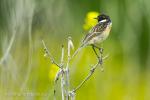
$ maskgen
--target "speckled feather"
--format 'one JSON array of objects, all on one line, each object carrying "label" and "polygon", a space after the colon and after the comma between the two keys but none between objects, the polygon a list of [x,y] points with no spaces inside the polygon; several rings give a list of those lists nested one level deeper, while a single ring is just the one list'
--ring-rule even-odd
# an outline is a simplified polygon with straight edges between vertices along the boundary
[{"label": "speckled feather", "polygon": [[85,45],[89,44],[88,43],[88,41],[93,40],[91,39],[100,35],[104,32],[107,27],[108,23],[107,22],[101,23],[99,22],[98,24],[93,27],[85,37],[86,38],[84,38],[82,43]]}]

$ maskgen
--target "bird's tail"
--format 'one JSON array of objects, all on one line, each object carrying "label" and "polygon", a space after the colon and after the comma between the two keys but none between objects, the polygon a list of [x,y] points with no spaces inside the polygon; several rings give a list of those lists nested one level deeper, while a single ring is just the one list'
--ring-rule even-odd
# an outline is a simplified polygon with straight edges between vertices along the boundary
[{"label": "bird's tail", "polygon": [[79,47],[74,53],[72,56],[72,58],[76,56],[77,54],[85,45],[83,42]]}]

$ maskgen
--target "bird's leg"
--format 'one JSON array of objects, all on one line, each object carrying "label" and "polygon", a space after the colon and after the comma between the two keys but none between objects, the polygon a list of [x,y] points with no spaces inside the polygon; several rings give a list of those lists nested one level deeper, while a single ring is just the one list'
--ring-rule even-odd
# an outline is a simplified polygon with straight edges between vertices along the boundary
[{"label": "bird's leg", "polygon": [[100,52],[100,54],[102,54],[104,49],[101,47],[97,47],[99,46],[91,45],[93,46],[99,50]]},{"label": "bird's leg", "polygon": [[[94,51],[97,56],[98,59],[101,66],[101,70],[103,71],[104,69],[102,65],[103,63],[103,53],[104,49],[100,47],[98,47],[94,45],[92,45],[92,47]],[[95,49],[96,48],[99,50],[100,54],[100,56],[98,55]]]},{"label": "bird's leg", "polygon": [[100,58],[95,49],[95,46],[93,45],[92,44],[92,48],[98,59],[99,61]]}]

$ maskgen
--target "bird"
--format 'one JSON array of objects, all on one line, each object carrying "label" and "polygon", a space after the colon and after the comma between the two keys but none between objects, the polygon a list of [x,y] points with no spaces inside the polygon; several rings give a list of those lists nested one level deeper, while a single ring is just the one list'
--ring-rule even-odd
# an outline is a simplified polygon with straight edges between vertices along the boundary
[{"label": "bird", "polygon": [[95,45],[101,43],[105,40],[106,40],[109,35],[112,25],[112,20],[111,22],[110,17],[104,14],[101,14],[99,15],[95,18],[93,18],[98,20],[98,22],[88,33],[84,38],[82,42],[81,47],[83,47],[89,45]]},{"label": "bird", "polygon": [[94,25],[86,35],[83,40],[80,47],[77,49],[73,56],[76,55],[79,50],[81,50],[81,48],[82,48],[89,45],[92,46],[93,49],[96,55],[98,56],[98,54],[96,52],[95,48],[100,49],[98,50],[102,49],[97,46],[95,45],[100,44],[105,40],[106,40],[109,35],[110,32],[112,27],[112,22],[109,16],[105,14],[101,14],[99,15],[95,18],[93,19],[96,19],[98,22],[95,26]]}]

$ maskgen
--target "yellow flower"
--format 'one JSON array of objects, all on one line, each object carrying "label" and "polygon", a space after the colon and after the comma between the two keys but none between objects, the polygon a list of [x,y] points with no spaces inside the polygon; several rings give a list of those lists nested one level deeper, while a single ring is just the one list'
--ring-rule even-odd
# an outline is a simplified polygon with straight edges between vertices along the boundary
[{"label": "yellow flower", "polygon": [[50,80],[54,80],[54,79],[59,68],[57,68],[59,67],[54,64],[53,63],[50,67],[49,76]]},{"label": "yellow flower", "polygon": [[95,24],[96,26],[97,20],[93,19],[96,18],[99,14],[100,13],[93,11],[92,12],[88,12],[85,19],[85,24],[83,26],[84,31],[85,30],[90,30],[88,29],[92,28]]}]

